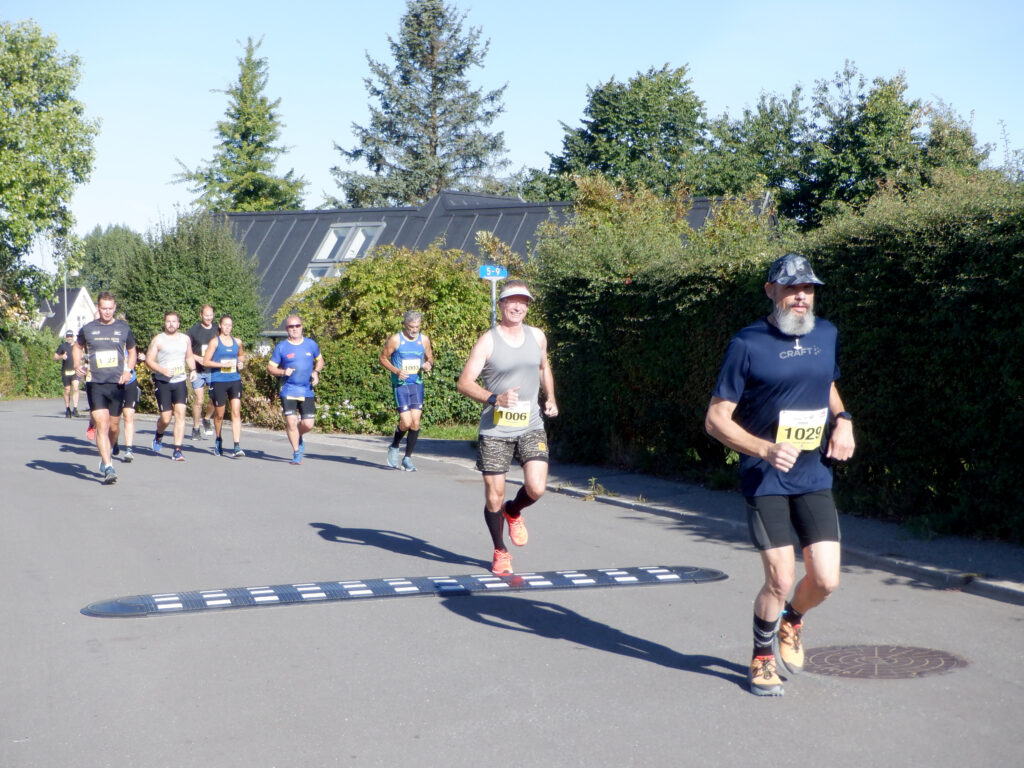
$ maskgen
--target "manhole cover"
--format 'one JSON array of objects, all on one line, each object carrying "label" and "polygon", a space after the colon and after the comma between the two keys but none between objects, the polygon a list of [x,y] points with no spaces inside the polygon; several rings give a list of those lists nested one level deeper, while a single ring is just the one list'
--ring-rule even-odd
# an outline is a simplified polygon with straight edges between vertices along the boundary
[{"label": "manhole cover", "polygon": [[806,650],[805,669],[809,672],[823,675],[854,678],[889,679],[913,678],[946,673],[967,665],[968,661],[943,651],[917,647],[885,646],[831,646]]}]

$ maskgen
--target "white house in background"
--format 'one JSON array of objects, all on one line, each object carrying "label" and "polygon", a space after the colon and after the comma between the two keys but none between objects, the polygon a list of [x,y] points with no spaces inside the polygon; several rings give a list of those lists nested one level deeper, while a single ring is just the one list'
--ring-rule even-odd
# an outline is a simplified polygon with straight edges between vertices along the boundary
[{"label": "white house in background", "polygon": [[63,338],[65,331],[70,329],[76,336],[81,328],[96,317],[97,308],[86,287],[68,287],[66,292],[67,310],[65,315],[65,293],[63,289],[58,289],[55,299],[51,302],[41,302],[40,313],[36,327],[50,329],[58,338]]}]

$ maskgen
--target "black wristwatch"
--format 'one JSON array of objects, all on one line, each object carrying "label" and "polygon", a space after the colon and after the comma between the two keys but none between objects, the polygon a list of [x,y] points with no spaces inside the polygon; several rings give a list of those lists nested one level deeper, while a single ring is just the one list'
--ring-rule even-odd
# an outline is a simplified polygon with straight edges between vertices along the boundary
[{"label": "black wristwatch", "polygon": [[496,405],[498,394],[492,393],[487,399],[487,403],[492,406]]},{"label": "black wristwatch", "polygon": [[843,411],[835,414],[835,420],[844,419],[848,420],[852,422],[853,418],[852,414],[846,411]]}]

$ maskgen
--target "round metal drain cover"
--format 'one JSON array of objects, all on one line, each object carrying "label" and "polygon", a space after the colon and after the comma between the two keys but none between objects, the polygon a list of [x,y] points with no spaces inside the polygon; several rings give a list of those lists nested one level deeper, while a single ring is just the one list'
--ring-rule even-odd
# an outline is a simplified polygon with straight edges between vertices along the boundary
[{"label": "round metal drain cover", "polygon": [[854,678],[881,679],[898,679],[913,678],[946,673],[967,665],[967,661],[947,652],[917,647],[863,645],[859,646],[830,646],[806,650],[805,669],[809,672],[823,675]]}]

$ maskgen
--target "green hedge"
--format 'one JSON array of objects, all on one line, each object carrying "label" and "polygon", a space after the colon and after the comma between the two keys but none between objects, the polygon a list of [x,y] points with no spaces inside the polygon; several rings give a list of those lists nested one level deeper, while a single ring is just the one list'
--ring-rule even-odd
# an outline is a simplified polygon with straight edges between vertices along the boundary
[{"label": "green hedge", "polygon": [[61,341],[48,331],[30,332],[26,331],[15,338],[0,340],[0,398],[49,398],[62,396],[61,363],[53,360],[53,355]]},{"label": "green hedge", "polygon": [[947,177],[939,186],[917,193],[907,203],[883,194],[858,217],[848,217],[827,226],[808,240],[808,250],[832,287],[824,289],[830,311],[842,334],[842,396],[856,417],[858,452],[839,490],[849,506],[865,514],[913,521],[920,530],[985,536],[1024,541],[1019,437],[1024,427],[1024,193],[995,178],[985,175],[971,178]]},{"label": "green hedge", "polygon": [[[762,289],[768,262],[783,249],[804,249],[828,285],[818,291],[817,310],[840,327],[841,393],[854,418],[858,447],[855,459],[837,470],[837,494],[845,512],[910,522],[924,532],[967,534],[1024,542],[1018,443],[1024,421],[1024,193],[993,174],[950,176],[904,200],[882,193],[858,215],[845,215],[798,242],[791,238],[758,252],[754,230],[739,238],[721,238],[724,260],[682,249],[673,263],[662,258],[625,276],[594,269],[595,277],[559,277],[544,284],[543,305],[562,415],[551,423],[553,450],[563,458],[672,474],[720,478],[734,456],[703,434],[703,418],[724,349],[731,335],[769,309]],[[704,247],[697,237],[687,248]],[[581,240],[577,232],[564,243]]]}]

